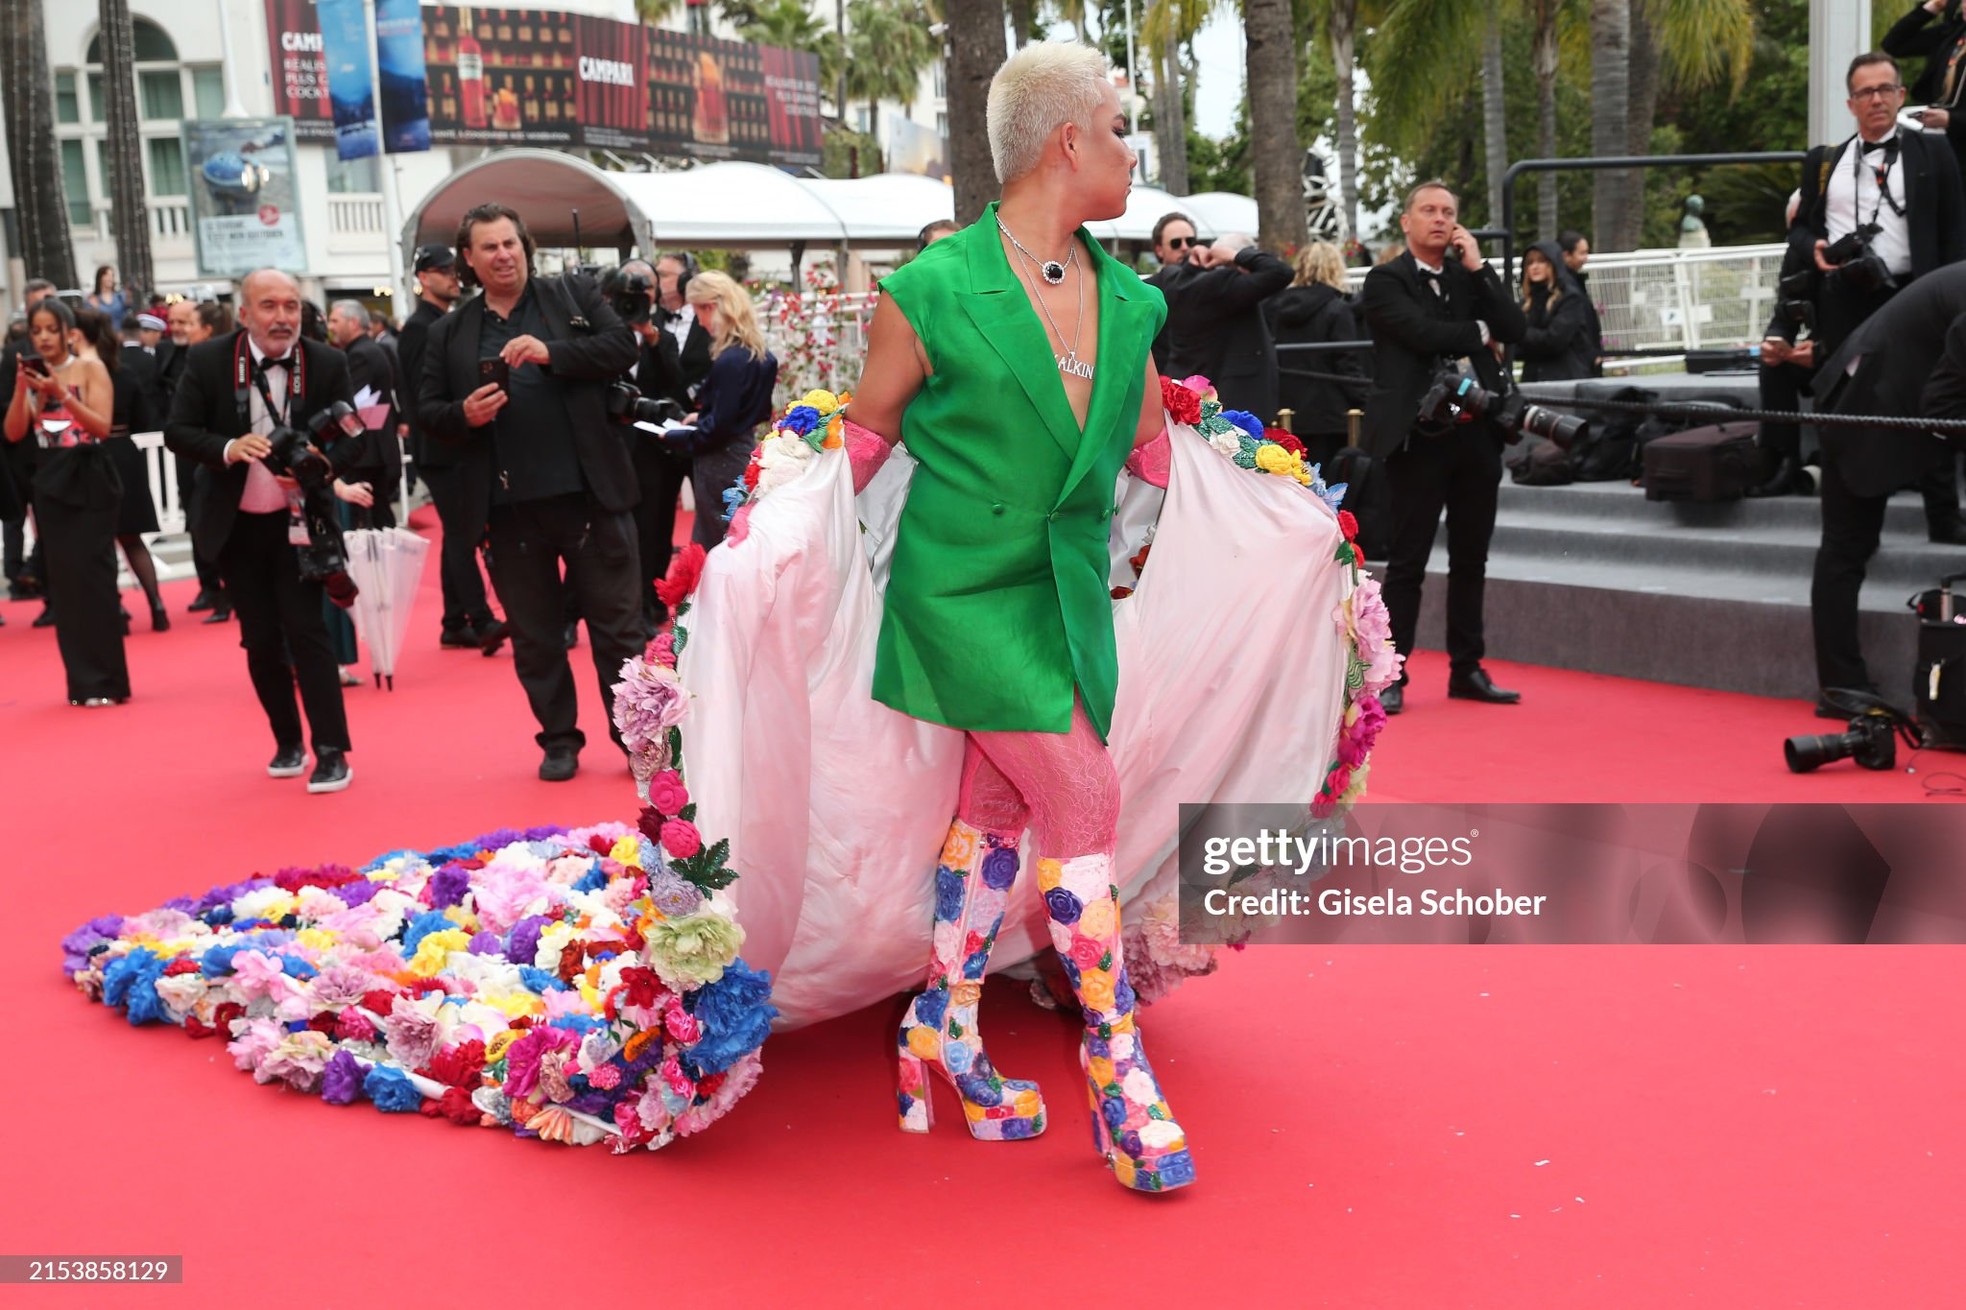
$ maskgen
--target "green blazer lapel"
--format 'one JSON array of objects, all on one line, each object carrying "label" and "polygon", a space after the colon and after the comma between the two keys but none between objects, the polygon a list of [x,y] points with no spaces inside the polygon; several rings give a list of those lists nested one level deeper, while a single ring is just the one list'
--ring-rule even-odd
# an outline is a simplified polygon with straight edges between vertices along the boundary
[{"label": "green blazer lapel", "polygon": [[1153,305],[1136,294],[1142,285],[1137,275],[1109,257],[1082,228],[1079,237],[1096,252],[1100,311],[1099,347],[1093,393],[1088,409],[1084,440],[1080,443],[1060,494],[1061,504],[1100,457],[1101,450],[1116,425],[1123,426],[1130,440],[1138,415],[1125,416],[1118,413],[1135,380],[1144,375],[1144,345],[1150,344],[1154,325]]},{"label": "green blazer lapel", "polygon": [[[959,235],[968,241],[968,260],[972,294],[960,298],[965,312],[1023,391],[1068,460],[1077,456],[1085,444],[1055,368],[1056,353],[1052,351],[1043,326],[1003,253],[994,218],[996,206],[993,201],[982,218]],[[1054,369],[1045,371],[1038,361],[1054,359]]]}]

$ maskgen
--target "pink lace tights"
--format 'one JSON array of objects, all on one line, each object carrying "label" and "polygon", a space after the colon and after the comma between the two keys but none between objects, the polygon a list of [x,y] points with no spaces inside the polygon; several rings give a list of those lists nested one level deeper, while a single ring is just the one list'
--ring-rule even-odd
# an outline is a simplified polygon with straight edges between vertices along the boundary
[{"label": "pink lace tights", "polygon": [[974,732],[967,734],[957,816],[974,827],[1016,840],[1028,826],[1035,830],[1039,851],[1052,859],[1114,851],[1120,796],[1117,774],[1108,750],[1075,697],[1071,727],[1067,733],[1019,732]]}]

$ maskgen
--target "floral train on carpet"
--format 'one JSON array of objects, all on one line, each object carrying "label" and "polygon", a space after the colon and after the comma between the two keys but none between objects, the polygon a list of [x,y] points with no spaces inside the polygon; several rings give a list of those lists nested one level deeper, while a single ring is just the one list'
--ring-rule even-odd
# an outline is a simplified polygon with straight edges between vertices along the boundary
[{"label": "floral train on carpet", "polygon": [[615,711],[634,754],[643,807],[639,824],[499,831],[440,850],[391,852],[362,867],[286,868],[135,915],[98,917],[64,939],[64,970],[87,997],[122,1010],[131,1024],[175,1023],[191,1037],[222,1038],[240,1070],[339,1106],[365,1100],[382,1112],[413,1113],[560,1143],[655,1149],[714,1124],[756,1083],[774,1010],[769,976],[738,958],[744,935],[728,895],[727,843],[704,845],[681,771],[683,697],[665,638],[661,653],[625,666]]}]

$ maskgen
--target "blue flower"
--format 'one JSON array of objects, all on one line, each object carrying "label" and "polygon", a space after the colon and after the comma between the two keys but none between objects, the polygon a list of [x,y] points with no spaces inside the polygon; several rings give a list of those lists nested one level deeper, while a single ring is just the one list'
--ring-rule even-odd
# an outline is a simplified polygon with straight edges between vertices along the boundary
[{"label": "blue flower", "polygon": [[1033,1125],[1031,1119],[1013,1118],[1002,1121],[1001,1132],[1004,1140],[1020,1140],[1029,1139],[1033,1134]]},{"label": "blue flower", "polygon": [[915,1002],[915,1014],[918,1021],[923,1025],[939,1030],[943,1025],[949,999],[949,993],[946,989],[938,987],[922,993]]},{"label": "blue flower", "polygon": [[748,498],[748,489],[740,482],[722,491],[722,500],[725,508],[724,519],[728,522]]},{"label": "blue flower", "polygon": [[543,994],[548,991],[562,991],[569,990],[567,984],[557,976],[544,970],[529,966],[521,966],[519,971],[523,984],[530,990],[537,994]]},{"label": "blue flower", "polygon": [[456,924],[441,911],[431,910],[419,914],[404,930],[401,949],[405,957],[414,954],[420,941],[429,934],[454,928]]},{"label": "blue flower", "polygon": [[606,886],[608,879],[602,868],[600,859],[596,856],[591,862],[588,872],[572,886],[571,890],[579,892],[589,892],[599,890]]},{"label": "blue flower", "polygon": [[1184,1149],[1173,1154],[1161,1157],[1156,1171],[1163,1188],[1192,1183],[1195,1177],[1193,1161],[1189,1151]]},{"label": "blue flower", "polygon": [[407,1076],[398,1070],[379,1065],[368,1071],[362,1081],[362,1090],[375,1104],[378,1110],[393,1113],[414,1113],[419,1110],[422,1098]]},{"label": "blue flower", "polygon": [[238,945],[217,945],[207,949],[201,958],[201,973],[207,978],[216,978],[232,973],[234,969],[234,956],[246,947]]},{"label": "blue flower", "polygon": [[703,1037],[687,1051],[688,1062],[703,1074],[723,1072],[765,1041],[778,1010],[769,1004],[771,984],[768,972],[753,970],[740,959],[727,966],[721,979],[685,996],[685,1005],[704,1027]]},{"label": "blue flower", "polygon": [[312,964],[298,956],[284,954],[279,957],[282,961],[285,974],[293,979],[307,979],[317,977],[318,971]]},{"label": "blue flower", "polygon": [[103,1003],[112,1006],[124,1006],[129,1024],[136,1025],[164,1020],[166,1016],[155,986],[168,962],[144,947],[139,947],[111,963],[104,970]]},{"label": "blue flower", "polygon": [[791,407],[777,425],[779,428],[793,432],[802,437],[811,432],[821,421],[821,417],[816,409],[810,406],[800,405]]},{"label": "blue flower", "polygon": [[1219,416],[1234,425],[1250,437],[1261,440],[1264,434],[1264,426],[1261,420],[1247,411],[1224,409]]},{"label": "blue flower", "polygon": [[1007,890],[1014,882],[1019,866],[1017,850],[1005,847],[991,850],[982,863],[981,875],[986,886],[993,890]]},{"label": "blue flower", "polygon": [[961,875],[943,866],[938,866],[935,875],[935,917],[937,921],[953,921],[960,915],[963,899],[963,879]]},{"label": "blue flower", "polygon": [[1124,971],[1122,972],[1115,988],[1115,1002],[1113,1010],[1114,1015],[1123,1015],[1133,1011],[1136,1004],[1136,995]]},{"label": "blue flower", "polygon": [[1047,913],[1054,922],[1065,925],[1075,924],[1080,918],[1083,907],[1079,899],[1076,895],[1062,887],[1058,887],[1046,892],[1044,897]]}]

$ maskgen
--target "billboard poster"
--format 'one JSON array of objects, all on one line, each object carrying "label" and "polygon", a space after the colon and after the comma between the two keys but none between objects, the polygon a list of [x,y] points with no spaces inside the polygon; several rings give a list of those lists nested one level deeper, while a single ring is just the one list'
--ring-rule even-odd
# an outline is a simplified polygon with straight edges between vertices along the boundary
[{"label": "billboard poster", "polygon": [[423,24],[418,0],[376,0],[376,27],[380,84],[380,111],[384,149],[390,153],[428,151],[431,147]]},{"label": "billboard poster", "polygon": [[270,61],[270,83],[275,114],[292,118],[299,139],[314,141],[335,140],[335,126],[329,100],[329,80],[322,33],[313,0],[264,0]]},{"label": "billboard poster", "polygon": [[820,163],[817,56],[811,54],[649,28],[650,138],[652,150],[708,160],[743,159],[795,168]]},{"label": "billboard poster", "polygon": [[929,177],[946,182],[950,181],[946,142],[940,133],[899,115],[889,114],[886,121],[887,170],[896,173],[910,173]]},{"label": "billboard poster", "polygon": [[378,153],[374,73],[367,31],[366,0],[316,0],[316,18],[320,29],[338,157],[343,160],[371,157]]},{"label": "billboard poster", "polygon": [[627,24],[584,15],[575,20],[578,49],[576,114],[584,144],[592,148],[641,150],[647,148],[649,107],[648,42],[649,29],[639,24]]},{"label": "billboard poster", "polygon": [[555,147],[573,145],[580,139],[577,96],[579,48],[575,16],[551,11],[509,8],[468,8],[444,5],[423,8],[431,143],[438,145],[462,144]]},{"label": "billboard poster", "polygon": [[288,117],[261,119],[186,120],[182,127],[184,155],[192,178],[189,197],[198,270],[203,276],[238,278],[258,267],[273,266],[301,276],[307,272],[307,257],[297,200],[294,167],[295,123]]}]

